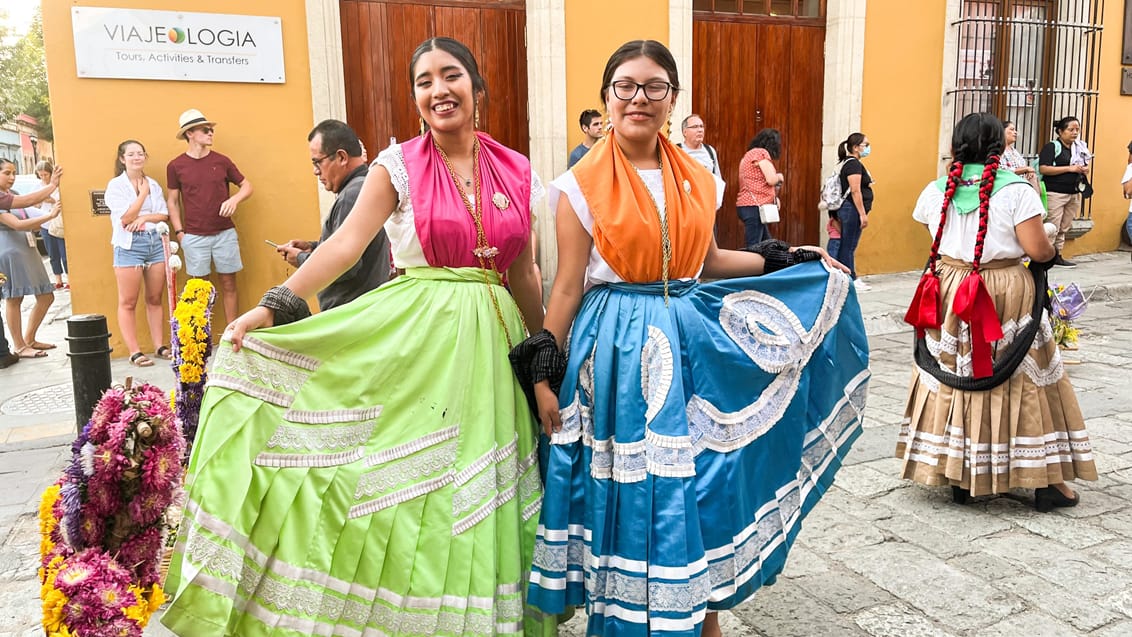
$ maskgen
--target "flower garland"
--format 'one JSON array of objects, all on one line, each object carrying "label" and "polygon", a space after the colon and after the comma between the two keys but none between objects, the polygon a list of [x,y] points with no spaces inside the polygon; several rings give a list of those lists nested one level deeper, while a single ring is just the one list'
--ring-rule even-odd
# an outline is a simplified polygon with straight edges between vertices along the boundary
[{"label": "flower garland", "polygon": [[176,373],[178,383],[174,399],[176,411],[187,443],[186,454],[195,439],[204,388],[207,378],[206,366],[212,351],[210,320],[215,291],[209,282],[199,279],[189,279],[173,313],[172,332],[173,367]]},{"label": "flower garland", "polygon": [[140,636],[151,615],[166,600],[159,583],[160,554],[168,528],[167,513],[181,496],[183,439],[162,390],[145,383],[137,388],[114,388],[107,391],[96,406],[90,420],[72,446],[72,460],[61,478],[44,492],[39,509],[43,624],[48,636],[73,637],[91,635]]}]

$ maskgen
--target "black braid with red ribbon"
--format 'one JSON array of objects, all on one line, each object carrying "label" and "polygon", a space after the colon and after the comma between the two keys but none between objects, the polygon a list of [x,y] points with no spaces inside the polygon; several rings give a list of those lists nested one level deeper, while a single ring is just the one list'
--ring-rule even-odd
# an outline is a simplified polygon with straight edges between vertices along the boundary
[{"label": "black braid with red ribbon", "polygon": [[981,183],[979,197],[979,223],[974,252],[973,272],[979,272],[983,253],[985,238],[988,230],[990,198],[993,191],[995,176],[999,166],[1000,156],[990,156],[984,168]]},{"label": "black braid with red ribbon", "polygon": [[[1010,378],[1027,355],[1040,328],[1047,303],[1047,263],[1031,264],[1030,270],[1035,286],[1035,298],[1031,314],[1031,321],[1015,337],[1009,346],[990,364],[984,359],[982,366],[975,364],[976,348],[982,348],[982,358],[990,357],[989,344],[1002,338],[1001,326],[991,300],[979,273],[989,221],[990,198],[994,191],[994,182],[1000,159],[997,155],[988,156],[980,182],[979,199],[979,220],[972,271],[957,289],[953,311],[971,326],[973,364],[975,368],[974,377],[960,376],[943,369],[932,355],[924,337],[924,328],[933,326],[915,324],[908,318],[928,299],[920,297],[932,294],[931,285],[925,281],[930,276],[938,284],[936,265],[943,229],[954,193],[962,178],[962,166],[958,161],[952,165],[942,207],[940,224],[937,230],[928,266],[906,320],[916,326],[915,361],[920,368],[947,386],[966,391],[986,391],[998,386]],[[938,286],[934,291],[938,305]],[[921,310],[920,323],[924,323]]]},{"label": "black braid with red ribbon", "polygon": [[945,188],[939,223],[933,241],[928,262],[906,314],[904,320],[915,328],[917,338],[922,338],[926,329],[939,329],[942,324],[943,315],[940,302],[940,285],[937,265],[942,237],[948,217],[948,212],[956,191],[962,180],[963,166],[962,162],[956,161],[951,166]]},{"label": "black braid with red ribbon", "polygon": [[948,210],[954,197],[955,192],[962,180],[963,166],[962,162],[956,161],[951,166],[942,204],[939,224],[932,243],[929,261],[929,268],[934,276],[939,274],[936,266],[939,256],[939,250],[948,214]]}]

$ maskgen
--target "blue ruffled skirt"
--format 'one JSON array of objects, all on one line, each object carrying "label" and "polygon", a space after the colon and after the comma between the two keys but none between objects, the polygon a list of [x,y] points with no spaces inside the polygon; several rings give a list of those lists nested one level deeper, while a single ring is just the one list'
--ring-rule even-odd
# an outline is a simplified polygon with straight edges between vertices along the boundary
[{"label": "blue ruffled skirt", "polygon": [[612,284],[595,287],[586,294],[570,334],[568,370],[559,396],[563,428],[543,444],[545,494],[535,549],[528,602],[549,614],[585,604],[589,615],[588,635],[698,635],[706,612],[735,607],[780,573],[801,522],[827,489],[859,430],[868,382],[868,347],[860,311],[848,277],[810,262],[770,275],[704,284],[672,282],[667,307],[660,284]]}]

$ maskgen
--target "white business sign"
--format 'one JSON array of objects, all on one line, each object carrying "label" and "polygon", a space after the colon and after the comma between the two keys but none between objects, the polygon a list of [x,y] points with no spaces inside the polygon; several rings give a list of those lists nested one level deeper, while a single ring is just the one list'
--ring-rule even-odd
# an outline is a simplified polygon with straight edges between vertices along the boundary
[{"label": "white business sign", "polygon": [[273,17],[89,7],[73,7],[72,20],[78,77],[133,79],[262,83],[285,83],[281,19]]}]

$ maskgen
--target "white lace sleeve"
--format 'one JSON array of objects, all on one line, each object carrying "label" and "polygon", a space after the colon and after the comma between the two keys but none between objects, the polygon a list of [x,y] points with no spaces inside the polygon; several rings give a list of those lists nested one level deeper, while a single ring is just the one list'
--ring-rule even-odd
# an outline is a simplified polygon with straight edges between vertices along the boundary
[{"label": "white lace sleeve", "polygon": [[531,177],[531,185],[529,205],[532,218],[537,217],[542,208],[542,201],[546,198],[547,194],[546,190],[540,178],[532,168]]},{"label": "white lace sleeve", "polygon": [[389,172],[392,184],[397,192],[399,201],[408,201],[410,192],[408,176],[404,158],[400,144],[394,144],[381,151],[376,159],[371,163],[371,167],[378,165],[382,166]]}]

